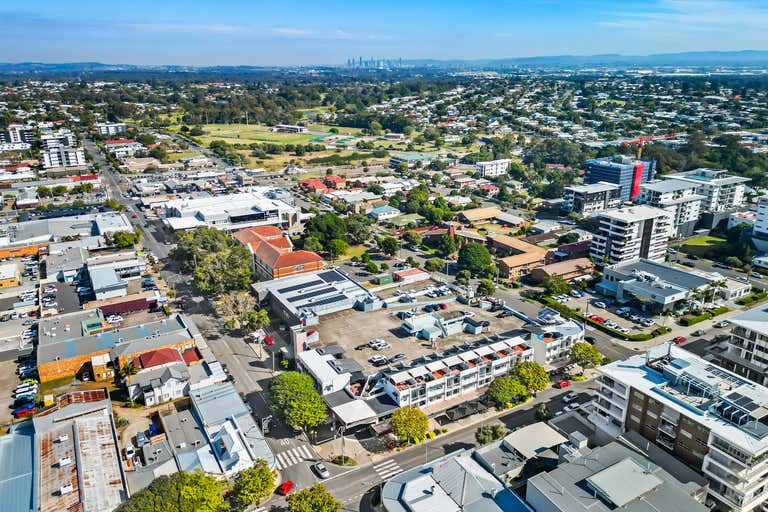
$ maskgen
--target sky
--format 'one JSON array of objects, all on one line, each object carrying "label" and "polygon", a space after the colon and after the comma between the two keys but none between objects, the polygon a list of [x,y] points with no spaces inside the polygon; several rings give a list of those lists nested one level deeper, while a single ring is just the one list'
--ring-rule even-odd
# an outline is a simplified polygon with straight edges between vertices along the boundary
[{"label": "sky", "polygon": [[587,55],[613,53],[636,55],[690,51],[768,49],[768,0],[384,0],[271,0],[129,0],[115,3],[102,0],[34,0],[26,2],[0,2],[0,62],[99,62],[120,64],[229,65],[342,65],[348,58],[433,59],[476,59],[558,55]]}]

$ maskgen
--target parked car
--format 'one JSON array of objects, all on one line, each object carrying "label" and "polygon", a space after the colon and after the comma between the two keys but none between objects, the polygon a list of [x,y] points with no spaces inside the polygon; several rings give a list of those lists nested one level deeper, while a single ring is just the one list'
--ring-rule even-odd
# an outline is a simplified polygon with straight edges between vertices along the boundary
[{"label": "parked car", "polygon": [[322,479],[326,479],[330,477],[330,473],[327,468],[323,462],[318,462],[314,464],[313,463],[312,467],[316,474]]},{"label": "parked car", "polygon": [[369,359],[368,361],[376,367],[385,365],[388,361],[386,357],[382,355],[375,355],[370,358]]},{"label": "parked car", "polygon": [[580,405],[576,403],[572,403],[567,405],[563,408],[563,412],[569,412],[574,411],[579,409]]},{"label": "parked car", "polygon": [[691,334],[694,336],[703,336],[705,335],[705,331],[704,330],[698,329]]},{"label": "parked car", "polygon": [[594,337],[590,336],[585,336],[584,338],[585,342],[590,343],[588,344],[594,345],[596,341],[596,340]]},{"label": "parked car", "polygon": [[277,488],[277,493],[284,496],[288,495],[295,486],[295,484],[292,480],[288,480],[284,482]]},{"label": "parked car", "polygon": [[593,303],[594,306],[600,308],[604,308],[606,307],[606,303],[602,301],[597,301]]},{"label": "parked car", "polygon": [[573,392],[570,392],[565,395],[562,399],[564,403],[568,404],[576,400],[578,397],[577,393]]},{"label": "parked car", "polygon": [[140,449],[141,448],[148,443],[147,436],[146,438],[145,432],[141,431],[136,434],[136,439],[137,445]]},{"label": "parked car", "polygon": [[406,355],[403,353],[399,353],[389,358],[389,362],[393,364],[406,358]]},{"label": "parked car", "polygon": [[729,324],[730,326],[730,321],[728,320],[722,320],[714,325],[714,327],[719,328],[723,328],[728,326]]},{"label": "parked car", "polygon": [[700,257],[694,254],[688,254],[687,257],[688,259],[693,260],[699,260],[700,258]]},{"label": "parked car", "polygon": [[18,418],[25,417],[33,415],[36,411],[37,410],[33,407],[29,408],[21,409],[17,409],[13,411],[13,415]]},{"label": "parked car", "polygon": [[571,381],[567,379],[563,379],[565,380],[560,380],[555,383],[554,386],[559,389],[563,389],[570,386],[571,385]]},{"label": "parked car", "polygon": [[688,338],[681,336],[674,337],[672,341],[676,344],[679,344],[684,343],[687,339]]}]

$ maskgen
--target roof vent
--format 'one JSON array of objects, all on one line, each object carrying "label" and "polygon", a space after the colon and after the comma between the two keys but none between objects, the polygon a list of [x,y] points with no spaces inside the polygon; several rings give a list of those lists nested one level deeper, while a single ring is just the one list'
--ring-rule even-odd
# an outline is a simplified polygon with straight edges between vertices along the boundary
[{"label": "roof vent", "polygon": [[73,492],[74,488],[73,484],[70,482],[60,487],[60,495],[65,495],[69,493]]},{"label": "roof vent", "polygon": [[65,442],[69,440],[69,438],[68,434],[63,434],[57,438],[57,442],[60,443],[61,443]]},{"label": "roof vent", "polygon": [[72,461],[71,457],[67,456],[68,457],[63,457],[58,460],[58,467],[64,467],[69,465],[73,462]]}]

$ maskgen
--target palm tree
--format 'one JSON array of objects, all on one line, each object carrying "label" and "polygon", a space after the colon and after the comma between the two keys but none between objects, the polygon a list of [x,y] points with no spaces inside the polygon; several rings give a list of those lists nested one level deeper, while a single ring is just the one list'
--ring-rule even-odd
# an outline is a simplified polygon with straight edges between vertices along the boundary
[{"label": "palm tree", "polygon": [[125,377],[129,376],[134,375],[138,372],[138,368],[137,367],[133,362],[129,361],[129,362],[125,363],[121,369],[121,374]]},{"label": "palm tree", "polygon": [[727,288],[727,284],[725,280],[719,280],[711,282],[708,286],[708,290],[712,293],[710,302],[714,302],[716,293],[717,294],[718,290]]}]

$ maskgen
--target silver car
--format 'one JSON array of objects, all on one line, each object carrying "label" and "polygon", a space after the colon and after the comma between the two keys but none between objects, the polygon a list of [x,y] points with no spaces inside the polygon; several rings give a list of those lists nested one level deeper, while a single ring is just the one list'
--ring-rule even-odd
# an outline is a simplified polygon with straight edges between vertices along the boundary
[{"label": "silver car", "polygon": [[323,462],[316,462],[312,467],[317,475],[322,479],[326,479],[330,477],[330,473],[327,468]]}]

